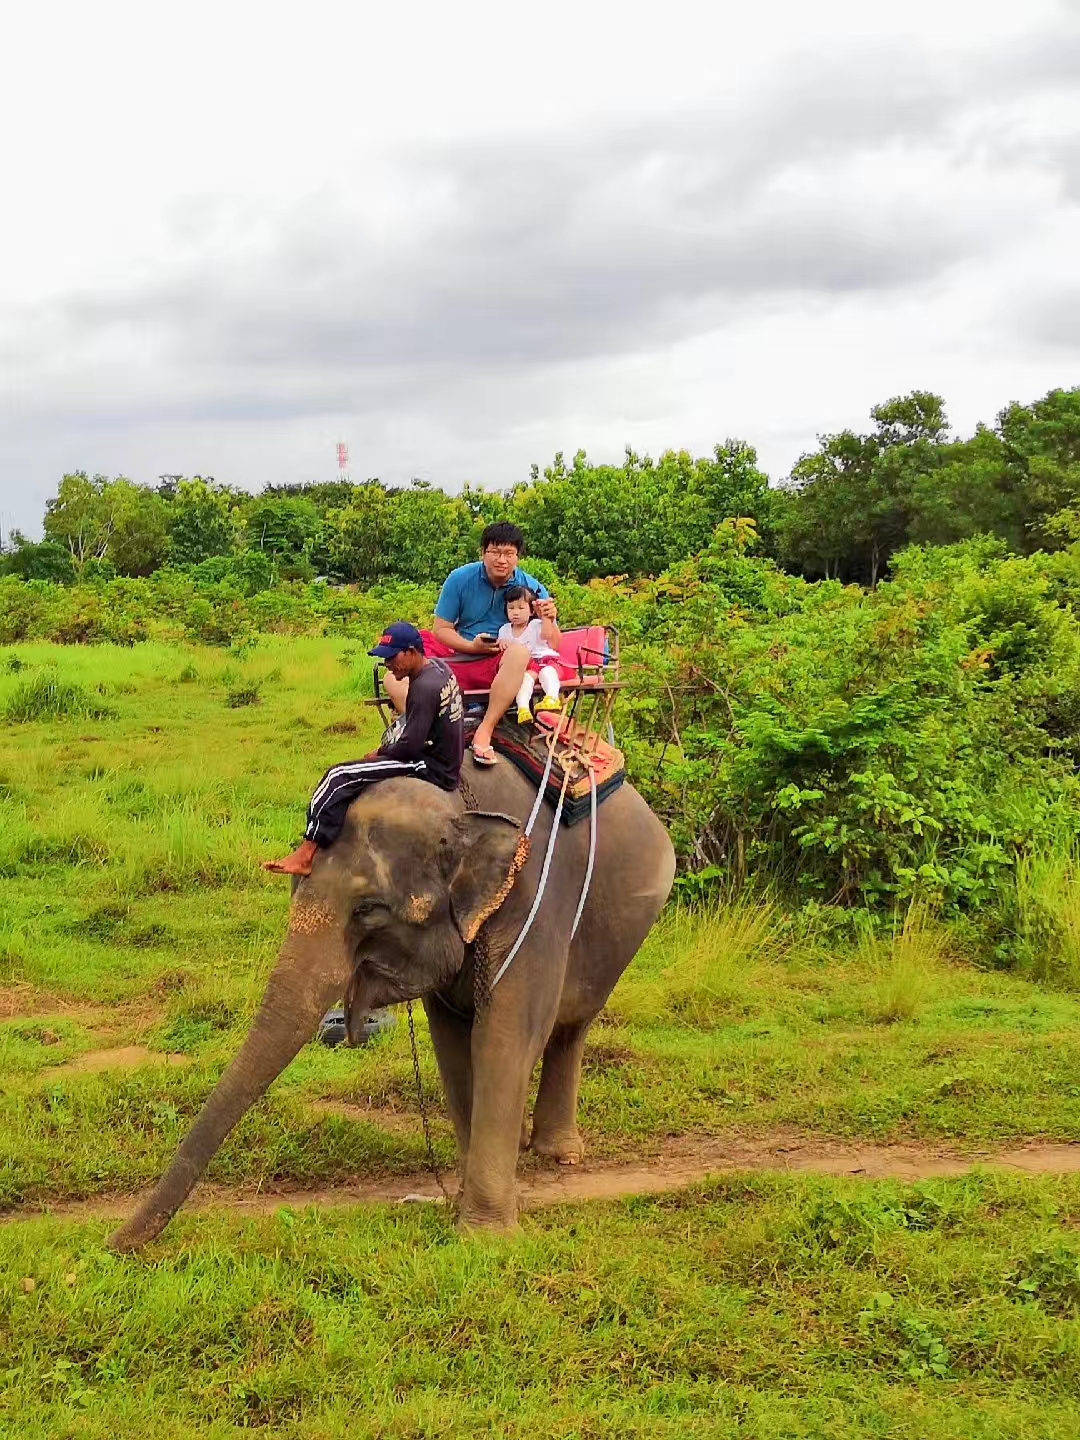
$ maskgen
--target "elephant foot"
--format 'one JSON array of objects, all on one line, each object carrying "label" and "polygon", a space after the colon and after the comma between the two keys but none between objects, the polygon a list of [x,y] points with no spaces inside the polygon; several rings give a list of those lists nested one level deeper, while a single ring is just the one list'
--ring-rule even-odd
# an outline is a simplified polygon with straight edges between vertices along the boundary
[{"label": "elephant foot", "polygon": [[465,1186],[458,1201],[457,1227],[462,1233],[478,1232],[497,1233],[514,1231],[517,1227],[517,1200],[516,1189],[512,1185],[507,1192],[500,1186],[498,1190]]},{"label": "elephant foot", "polygon": [[537,1155],[553,1160],[561,1166],[572,1166],[577,1164],[584,1158],[584,1145],[578,1132],[561,1136],[539,1136],[534,1132],[530,1147]]},{"label": "elephant foot", "polygon": [[465,1235],[475,1234],[510,1233],[518,1230],[518,1218],[515,1204],[508,1210],[494,1210],[487,1207],[470,1207],[463,1198],[459,1202],[456,1226],[459,1232]]},{"label": "elephant foot", "polygon": [[497,1221],[486,1218],[482,1220],[474,1219],[469,1219],[459,1214],[456,1223],[457,1232],[464,1237],[497,1234],[514,1234],[519,1228],[516,1216],[513,1220]]}]

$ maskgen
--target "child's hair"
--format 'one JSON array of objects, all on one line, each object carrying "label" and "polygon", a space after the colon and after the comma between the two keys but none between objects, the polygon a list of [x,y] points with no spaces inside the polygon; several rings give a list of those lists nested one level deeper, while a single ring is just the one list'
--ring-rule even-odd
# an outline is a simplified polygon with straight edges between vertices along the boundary
[{"label": "child's hair", "polygon": [[531,607],[537,597],[536,593],[530,587],[518,584],[507,586],[505,594],[506,604],[523,599],[527,600]]}]

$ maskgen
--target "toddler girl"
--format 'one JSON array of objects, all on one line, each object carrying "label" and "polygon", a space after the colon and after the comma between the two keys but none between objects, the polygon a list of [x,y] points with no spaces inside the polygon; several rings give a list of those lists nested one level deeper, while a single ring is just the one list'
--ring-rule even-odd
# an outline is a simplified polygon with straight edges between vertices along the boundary
[{"label": "toddler girl", "polygon": [[514,644],[522,644],[529,649],[531,659],[517,696],[517,721],[521,726],[532,722],[530,703],[536,676],[539,680],[544,697],[535,705],[537,713],[561,710],[560,679],[573,678],[573,669],[560,659],[557,647],[562,637],[556,620],[536,617],[533,612],[534,594],[528,587],[513,584],[507,588],[505,598],[508,621],[498,632],[498,643],[503,650]]}]

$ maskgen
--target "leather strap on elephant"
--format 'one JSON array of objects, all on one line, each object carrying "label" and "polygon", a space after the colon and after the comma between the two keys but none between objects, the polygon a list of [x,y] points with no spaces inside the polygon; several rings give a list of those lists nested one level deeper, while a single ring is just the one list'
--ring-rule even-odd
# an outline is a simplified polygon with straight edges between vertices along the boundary
[{"label": "leather strap on elephant", "polygon": [[[492,990],[513,958],[530,927],[545,887],[558,824],[566,789],[565,775],[555,819],[555,827],[550,838],[537,897],[526,924],[513,949],[494,977],[490,977],[490,953],[485,924],[481,921],[473,938],[474,990],[474,1008],[479,1009],[490,1000]],[[487,914],[493,913],[501,904],[528,856],[532,832],[541,808],[554,760],[554,748],[549,747],[547,764],[512,867],[505,886],[498,899]],[[475,812],[480,808],[466,778],[462,774],[460,788],[466,809]]]}]

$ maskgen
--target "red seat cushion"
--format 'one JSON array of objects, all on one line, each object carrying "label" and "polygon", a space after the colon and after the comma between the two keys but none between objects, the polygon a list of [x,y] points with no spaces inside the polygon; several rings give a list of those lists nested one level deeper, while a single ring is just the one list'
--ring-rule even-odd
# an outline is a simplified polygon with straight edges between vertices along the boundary
[{"label": "red seat cushion", "polygon": [[591,626],[563,632],[558,650],[561,659],[576,669],[580,663],[586,667],[602,665],[606,653],[607,636],[603,626]]}]

